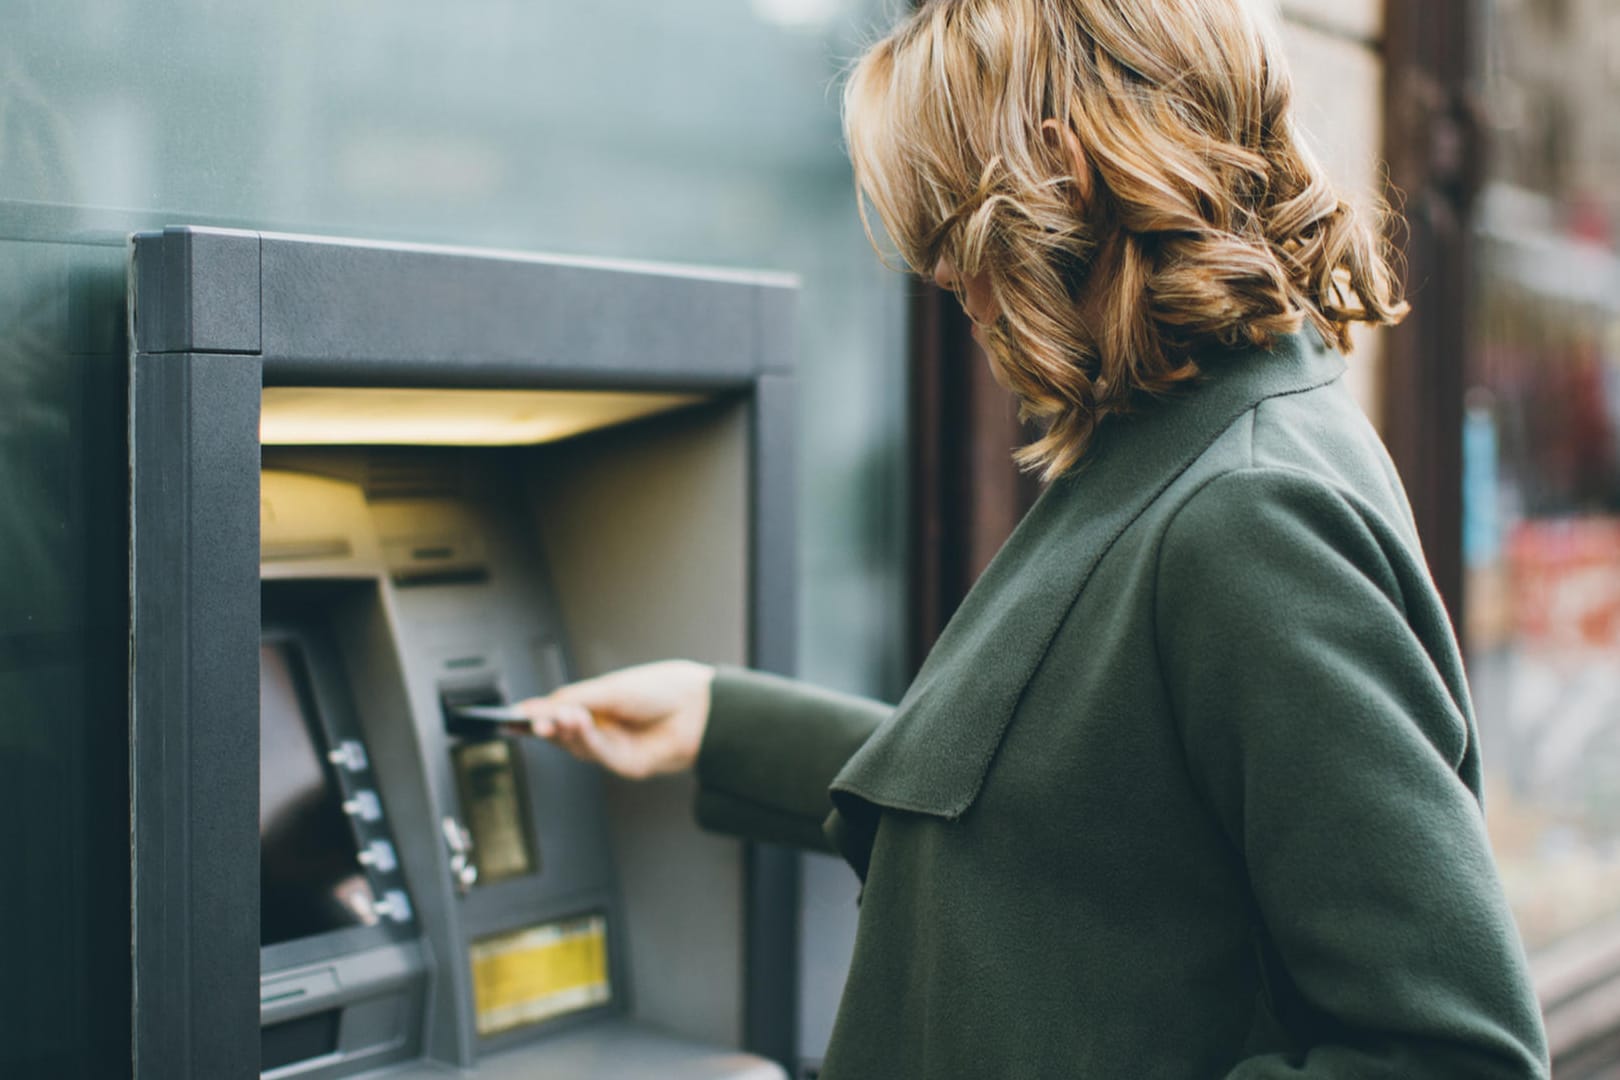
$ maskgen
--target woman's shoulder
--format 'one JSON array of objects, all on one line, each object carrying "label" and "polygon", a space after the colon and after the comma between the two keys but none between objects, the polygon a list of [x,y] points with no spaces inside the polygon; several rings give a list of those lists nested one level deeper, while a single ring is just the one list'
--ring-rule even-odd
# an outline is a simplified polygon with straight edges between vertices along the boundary
[{"label": "woman's shoulder", "polygon": [[1344,384],[1345,359],[1312,335],[1304,333],[1281,340],[1275,348],[1235,354],[1209,366],[1197,384],[1114,419],[1100,431],[1095,450],[1076,470],[1055,482],[1008,543],[1009,557],[1025,565],[1039,548],[1058,547],[1073,565],[1088,566],[1104,552],[1125,553],[1133,565],[1144,566],[1139,556],[1162,548],[1166,531],[1195,504],[1203,524],[1240,536],[1256,524],[1266,509],[1304,511],[1314,505],[1366,523],[1401,563],[1422,563],[1406,495],[1374,428]]},{"label": "woman's shoulder", "polygon": [[[1162,546],[1174,552],[1193,547],[1248,547],[1285,542],[1291,535],[1340,547],[1365,537],[1380,553],[1379,562],[1421,566],[1423,558],[1407,497],[1391,460],[1372,424],[1340,379],[1299,392],[1264,398],[1235,420],[1162,492],[1149,516]],[[1292,528],[1276,528],[1285,519]]]},{"label": "woman's shoulder", "polygon": [[1335,494],[1364,513],[1378,516],[1415,543],[1410,506],[1398,474],[1376,430],[1343,381],[1339,379],[1301,392],[1262,399],[1192,465],[1182,496],[1226,473],[1245,472],[1273,476],[1272,483],[1226,483],[1226,489],[1290,488]]}]

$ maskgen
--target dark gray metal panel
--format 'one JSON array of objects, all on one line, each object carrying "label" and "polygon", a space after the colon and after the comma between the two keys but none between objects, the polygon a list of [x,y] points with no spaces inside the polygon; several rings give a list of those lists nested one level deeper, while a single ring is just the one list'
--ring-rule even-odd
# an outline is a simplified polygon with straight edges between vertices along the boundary
[{"label": "dark gray metal panel", "polygon": [[762,361],[760,298],[792,292],[789,281],[775,276],[686,272],[672,269],[401,245],[368,245],[264,233],[262,244],[265,377],[269,384],[488,386],[531,384],[660,387],[710,387],[746,383]]},{"label": "dark gray metal panel", "polygon": [[793,673],[797,656],[797,536],[796,401],[794,378],[782,375],[764,375],[755,383],[753,412],[754,471],[752,478],[754,513],[752,552],[754,617],[751,632],[752,664],[758,668],[786,675]]},{"label": "dark gray metal panel", "polygon": [[[754,391],[752,500],[754,517],[751,544],[751,662],[756,668],[791,675],[796,661],[797,595],[795,421],[794,381],[789,376],[772,374],[759,377]],[[750,844],[747,854],[745,1047],[771,1058],[795,1073],[798,1045],[800,855],[791,850],[772,845]],[[791,340],[789,326],[777,325],[778,340]]]},{"label": "dark gray metal panel", "polygon": [[759,323],[759,349],[753,364],[754,370],[763,374],[769,373],[792,375],[795,368],[795,335],[798,292],[796,288],[761,289],[757,295],[757,316]]},{"label": "dark gray metal panel", "polygon": [[771,844],[749,843],[745,851],[746,922],[744,1048],[774,1060],[794,1074],[798,1055],[799,977],[798,948],[801,858],[795,850]]},{"label": "dark gray metal panel", "polygon": [[232,1080],[258,1074],[258,471],[259,366],[252,358],[189,354],[137,355],[131,371],[131,628],[132,858],[134,965],[134,1064],[136,1080]]},{"label": "dark gray metal panel", "polygon": [[333,625],[352,685],[366,688],[353,701],[380,779],[382,795],[395,826],[400,858],[413,885],[412,896],[426,951],[437,971],[438,992],[429,995],[421,1036],[423,1052],[431,1059],[453,1065],[471,1065],[473,1035],[462,1026],[458,1003],[470,995],[470,974],[455,946],[461,939],[456,896],[439,884],[449,880],[450,870],[439,824],[441,816],[421,775],[425,754],[414,725],[397,721],[412,714],[399,647],[401,638],[379,583],[367,582],[335,606]]},{"label": "dark gray metal panel", "polygon": [[208,352],[253,354],[261,350],[259,234],[236,230],[178,227],[155,233],[140,233],[134,237],[133,272],[136,301],[134,306],[136,347],[144,353]]}]

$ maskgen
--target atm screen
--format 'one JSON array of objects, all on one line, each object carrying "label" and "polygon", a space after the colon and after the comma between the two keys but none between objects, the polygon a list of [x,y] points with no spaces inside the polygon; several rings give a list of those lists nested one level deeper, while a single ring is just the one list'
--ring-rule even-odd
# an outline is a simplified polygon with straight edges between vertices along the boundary
[{"label": "atm screen", "polygon": [[357,860],[357,847],[326,752],[302,652],[292,641],[268,641],[261,644],[260,733],[261,947],[348,927],[376,923],[373,891]]}]

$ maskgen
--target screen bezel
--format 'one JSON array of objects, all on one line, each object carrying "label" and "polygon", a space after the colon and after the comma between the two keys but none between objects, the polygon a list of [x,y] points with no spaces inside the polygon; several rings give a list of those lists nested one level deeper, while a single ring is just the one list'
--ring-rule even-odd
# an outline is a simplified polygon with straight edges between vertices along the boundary
[{"label": "screen bezel", "polygon": [[[350,738],[364,743],[341,660],[326,628],[315,620],[292,621],[267,619],[261,625],[261,645],[289,646],[299,654],[313,707],[311,721],[317,728],[318,741],[328,748]],[[421,935],[414,921],[401,924],[385,919],[374,925],[350,926],[260,947],[260,975],[264,976],[304,964],[415,939]],[[376,874],[362,867],[377,897],[383,895]],[[340,772],[338,776],[340,798],[347,798],[353,791]],[[362,839],[352,819],[348,825],[358,847]]]}]

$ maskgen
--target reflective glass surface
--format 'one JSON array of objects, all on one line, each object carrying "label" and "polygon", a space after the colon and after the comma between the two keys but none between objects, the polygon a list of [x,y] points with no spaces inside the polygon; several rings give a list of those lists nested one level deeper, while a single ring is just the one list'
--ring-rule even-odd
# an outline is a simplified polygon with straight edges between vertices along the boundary
[{"label": "reflective glass surface", "polygon": [[[102,300],[122,291],[122,253],[115,249],[0,239],[0,848],[5,854],[0,893],[0,1077],[73,1079],[120,1075],[128,1070],[129,830],[124,398],[125,363],[118,317]],[[0,120],[0,174],[5,170],[7,126]]]},{"label": "reflective glass surface", "polygon": [[[836,76],[880,14],[878,0],[718,0],[696,5],[634,0],[474,0],[456,5],[409,0],[223,5],[207,0],[25,0],[7,6],[0,44],[0,567],[0,817],[11,855],[0,896],[0,1076],[102,1079],[128,1073],[128,862],[124,236],[134,229],[200,223],[787,270],[800,275],[801,672],[825,684],[893,694],[902,675],[904,368],[903,283],[877,265],[856,222],[836,117]],[[812,1046],[831,1019],[818,1014],[805,1025]]]}]

